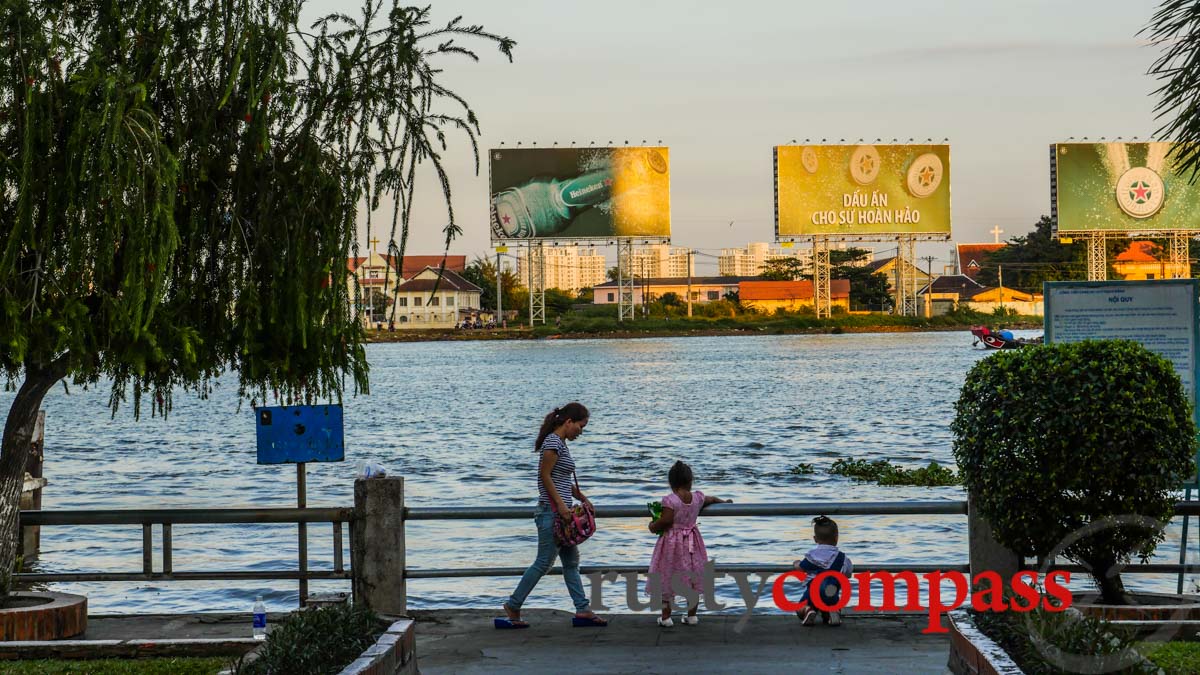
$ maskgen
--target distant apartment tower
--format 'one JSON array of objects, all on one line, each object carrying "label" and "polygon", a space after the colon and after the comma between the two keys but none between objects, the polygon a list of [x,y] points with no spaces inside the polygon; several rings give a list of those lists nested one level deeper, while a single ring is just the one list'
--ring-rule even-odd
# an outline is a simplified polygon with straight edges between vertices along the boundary
[{"label": "distant apartment tower", "polygon": [[651,278],[682,278],[695,275],[694,260],[689,259],[689,249],[680,247],[672,247],[668,244],[655,244],[641,247],[633,248],[626,268],[634,277],[646,279]]},{"label": "distant apartment tower", "polygon": [[[545,255],[544,278],[544,288],[555,288],[571,293],[577,293],[580,289],[593,287],[606,281],[607,268],[605,255],[599,250],[589,246],[585,247],[571,245],[569,246],[546,246],[542,249]],[[528,285],[528,247],[519,247],[517,254],[517,273],[519,281],[522,285]]]},{"label": "distant apartment tower", "polygon": [[[801,261],[801,270],[808,274],[812,274],[812,244],[798,243],[792,248],[772,247],[766,242],[748,243],[745,249],[723,249],[718,259],[718,275],[725,276],[753,277],[762,273],[764,265],[770,260],[788,258],[795,258]],[[842,264],[854,266],[865,266],[871,262],[873,254],[869,251],[855,259],[846,261]],[[832,242],[831,249],[844,249],[849,248],[845,242]]]},{"label": "distant apartment tower", "polygon": [[723,249],[718,259],[718,273],[722,276],[754,277],[760,274],[765,264],[770,260],[788,258],[800,259],[803,270],[811,272],[812,249],[799,244],[792,249],[773,248],[766,242],[749,243],[744,249]]}]

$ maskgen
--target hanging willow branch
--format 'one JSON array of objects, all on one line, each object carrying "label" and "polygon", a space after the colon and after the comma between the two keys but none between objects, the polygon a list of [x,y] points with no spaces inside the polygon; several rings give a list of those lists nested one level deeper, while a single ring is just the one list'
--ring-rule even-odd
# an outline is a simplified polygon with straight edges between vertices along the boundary
[{"label": "hanging willow branch", "polygon": [[356,390],[367,389],[363,334],[354,305],[359,290],[347,283],[345,261],[356,249],[361,229],[370,237],[381,204],[388,204],[389,252],[404,255],[418,166],[430,165],[438,176],[447,210],[446,245],[459,232],[442,163],[449,132],[463,133],[478,166],[478,121],[464,98],[440,84],[439,58],[478,55],[454,42],[458,38],[491,42],[511,61],[514,41],[459,20],[431,29],[428,10],[377,0],[365,0],[357,16],[335,14],[301,26],[302,0],[139,0],[73,3],[0,0],[0,19],[10,30],[0,43],[0,365],[12,383],[28,370],[64,360],[78,384],[111,378],[113,410],[130,397],[136,413],[149,393],[154,413],[166,413],[175,387],[205,393],[227,367],[237,371],[242,395],[257,400],[304,401],[341,398],[347,374]]},{"label": "hanging willow branch", "polygon": [[1159,99],[1154,109],[1157,118],[1165,121],[1156,133],[1162,139],[1176,141],[1169,154],[1180,172],[1187,171],[1193,183],[1200,174],[1200,0],[1165,0],[1159,7],[1147,27],[1140,32],[1154,44],[1162,48],[1162,53],[1148,72],[1163,83],[1152,93]]}]

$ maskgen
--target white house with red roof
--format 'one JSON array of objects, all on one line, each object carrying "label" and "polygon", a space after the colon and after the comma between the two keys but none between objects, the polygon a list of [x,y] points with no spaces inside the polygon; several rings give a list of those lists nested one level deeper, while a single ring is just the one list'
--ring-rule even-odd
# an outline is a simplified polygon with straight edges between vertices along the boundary
[{"label": "white house with red roof", "polygon": [[369,255],[347,259],[347,282],[349,295],[358,299],[357,305],[363,312],[364,320],[371,323],[387,322],[390,318],[391,297],[396,287],[431,267],[436,269],[444,263],[448,272],[461,273],[466,269],[466,255],[406,255],[402,259],[397,256],[385,256],[372,251]]},{"label": "white house with red roof", "polygon": [[[447,269],[440,273],[436,267],[427,267],[396,288],[395,299],[395,329],[453,328],[465,319],[490,319],[490,312],[484,312],[480,307],[482,289],[455,272]],[[389,311],[388,320],[393,314]]]}]

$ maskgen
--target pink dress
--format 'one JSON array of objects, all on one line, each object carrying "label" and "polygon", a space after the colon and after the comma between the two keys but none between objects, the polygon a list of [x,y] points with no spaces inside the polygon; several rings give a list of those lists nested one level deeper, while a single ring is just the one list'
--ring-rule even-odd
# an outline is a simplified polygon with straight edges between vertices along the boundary
[{"label": "pink dress", "polygon": [[671,584],[673,576],[697,591],[702,591],[703,572],[707,559],[707,552],[696,521],[705,499],[703,492],[694,491],[689,505],[685,504],[674,492],[661,499],[663,507],[674,509],[673,525],[657,541],[649,568],[650,573],[658,573],[662,581],[662,594],[664,599],[669,599],[676,595],[682,595],[680,588]]}]

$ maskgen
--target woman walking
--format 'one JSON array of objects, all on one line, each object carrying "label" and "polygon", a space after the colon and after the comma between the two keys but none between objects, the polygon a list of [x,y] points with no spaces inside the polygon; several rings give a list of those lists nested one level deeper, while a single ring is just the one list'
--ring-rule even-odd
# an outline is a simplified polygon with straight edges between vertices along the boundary
[{"label": "woman walking", "polygon": [[544,418],[534,447],[540,454],[538,477],[539,499],[534,519],[538,534],[538,549],[535,561],[525,571],[516,589],[503,605],[507,618],[494,620],[497,628],[526,628],[530,625],[520,618],[520,610],[527,597],[539,581],[551,568],[557,555],[562,560],[563,578],[576,609],[573,626],[606,626],[607,621],[596,616],[592,611],[584,590],[579,570],[578,546],[560,546],[554,536],[554,521],[556,517],[568,520],[575,499],[591,508],[591,503],[581,491],[575,478],[575,463],[565,442],[580,436],[590,417],[587,408],[576,401],[553,410]]}]

